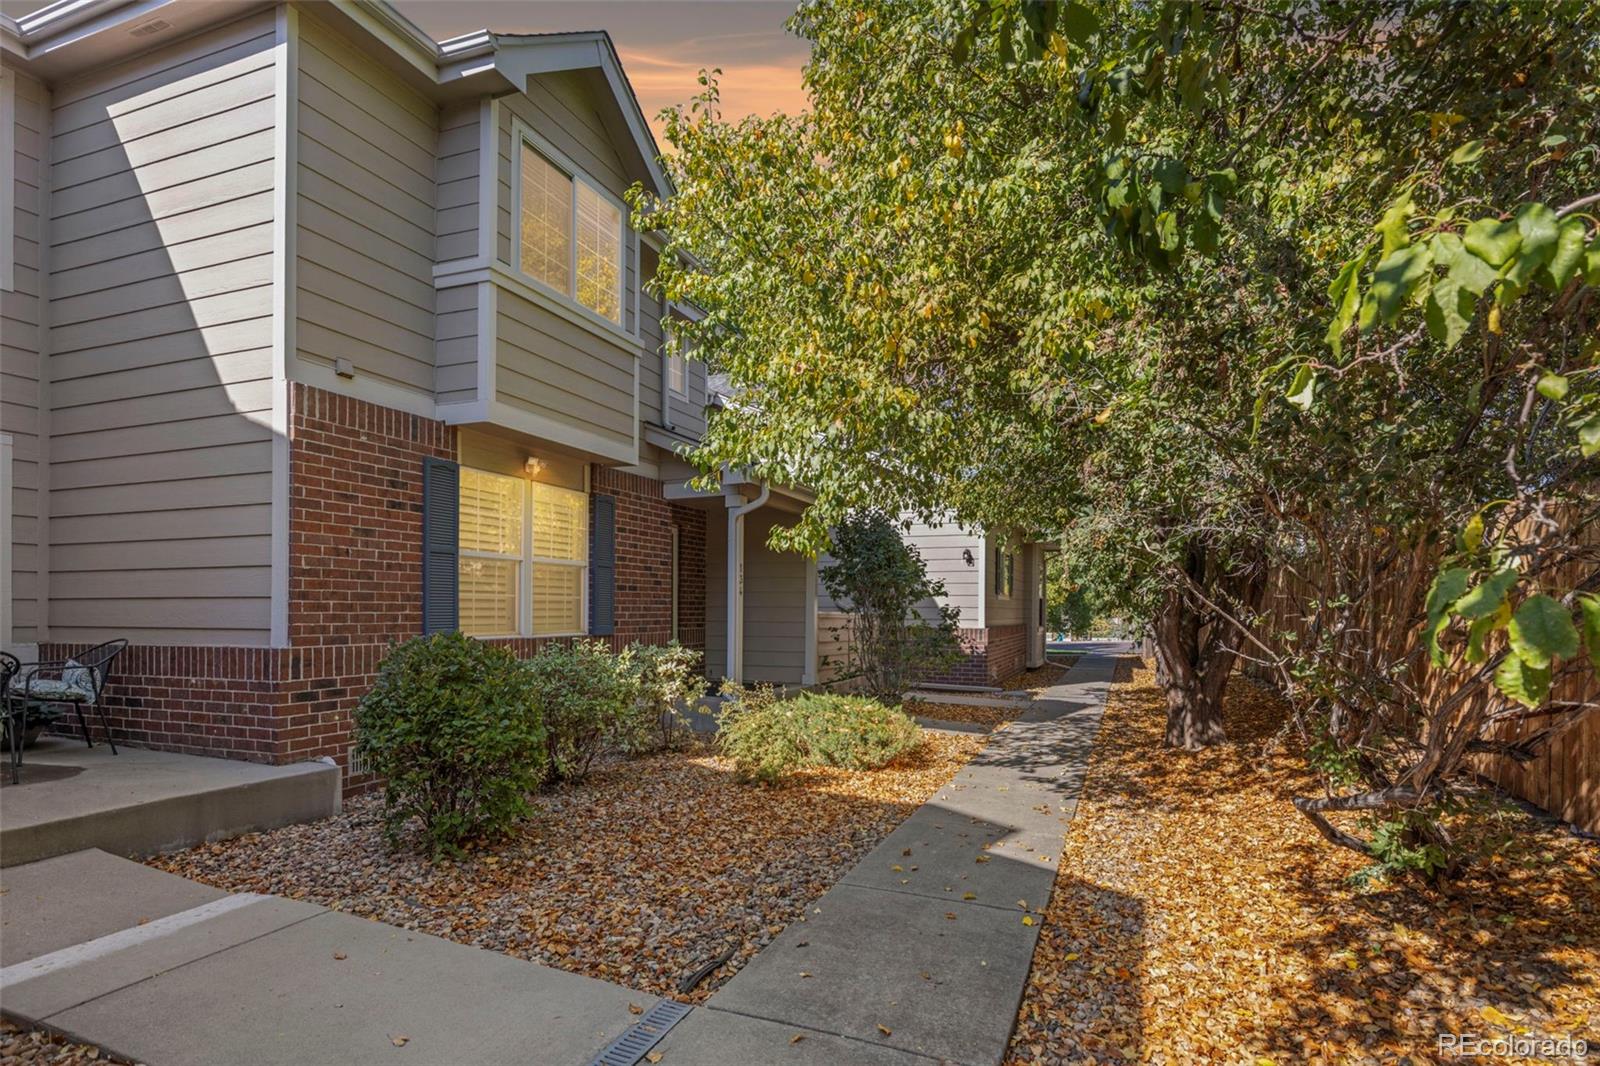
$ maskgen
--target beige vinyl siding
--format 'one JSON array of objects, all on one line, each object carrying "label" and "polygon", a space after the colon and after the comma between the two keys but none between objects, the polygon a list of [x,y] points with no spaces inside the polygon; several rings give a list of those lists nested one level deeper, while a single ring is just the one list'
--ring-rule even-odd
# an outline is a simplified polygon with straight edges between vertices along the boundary
[{"label": "beige vinyl siding", "polygon": [[301,361],[331,367],[336,358],[350,359],[358,379],[372,379],[431,395],[434,389],[435,304],[432,278],[436,217],[435,169],[438,164],[439,121],[437,107],[315,18],[303,13],[300,21],[298,122],[297,349]]},{"label": "beige vinyl siding", "polygon": [[[918,549],[930,579],[944,582],[946,593],[940,602],[956,608],[959,612],[959,625],[966,628],[975,628],[982,625],[980,609],[983,595],[982,580],[983,538],[952,524],[929,524],[913,522],[909,531],[902,534],[907,541]],[[935,604],[923,604],[920,611],[930,622],[936,618]],[[970,551],[974,561],[969,565],[963,556],[963,551]]]},{"label": "beige vinyl siding", "polygon": [[120,636],[147,643],[266,644],[270,635],[272,330],[273,16],[264,10],[58,87],[52,101],[50,247],[50,638],[59,641],[88,641]]},{"label": "beige vinyl siding", "polygon": [[620,343],[606,340],[510,290],[504,288],[497,293],[496,386],[499,401],[547,420],[556,427],[567,426],[621,449],[633,448],[636,417],[633,379],[637,357]]},{"label": "beige vinyl siding", "polygon": [[[640,363],[640,404],[642,421],[661,423],[662,360],[659,355],[666,341],[662,323],[664,316],[661,302],[647,291],[640,291],[641,343],[647,354]],[[705,433],[706,368],[704,363],[689,359],[686,364],[686,396],[670,398],[672,428],[680,434],[697,439]],[[646,279],[653,277],[658,261],[657,253],[647,245],[640,244],[640,261]]]},{"label": "beige vinyl siding", "polygon": [[[640,307],[643,313],[640,322],[640,342],[644,352],[639,365],[639,416],[642,422],[662,424],[661,394],[664,387],[661,353],[665,340],[661,324],[661,306],[659,301],[648,293],[642,293],[640,299]],[[640,247],[641,257],[646,270],[653,272],[657,253],[641,242]]]},{"label": "beige vinyl siding", "polygon": [[[804,557],[793,553],[775,553],[765,544],[772,528],[783,520],[781,513],[758,510],[745,517],[744,681],[762,681],[786,685],[800,685],[805,671],[805,623],[807,566]],[[715,679],[727,675],[727,522],[720,510],[709,513],[707,523],[707,618],[706,657],[708,674]]]},{"label": "beige vinyl siding", "polygon": [[478,324],[480,285],[470,284],[441,289],[437,293],[437,313],[435,321],[435,400],[440,404],[469,403],[478,399]]},{"label": "beige vinyl siding", "polygon": [[436,258],[440,262],[477,256],[480,213],[479,183],[481,158],[480,103],[476,100],[469,100],[446,106],[441,113],[435,173],[437,192],[435,231],[436,235]]},{"label": "beige vinyl siding", "polygon": [[766,545],[772,528],[787,524],[779,514],[762,509],[746,517],[744,672],[746,680],[799,685],[805,673],[806,593],[807,569],[805,557],[797,553],[775,552]]},{"label": "beige vinyl siding", "polygon": [[40,602],[41,367],[40,362],[42,308],[40,275],[42,219],[41,202],[46,139],[49,131],[49,95],[43,85],[21,72],[7,70],[14,90],[13,128],[5,133],[6,148],[13,153],[14,173],[13,217],[5,220],[5,239],[12,241],[14,289],[0,293],[0,431],[13,436],[12,479],[11,603],[0,605],[10,615],[13,641],[32,642],[39,640]]}]

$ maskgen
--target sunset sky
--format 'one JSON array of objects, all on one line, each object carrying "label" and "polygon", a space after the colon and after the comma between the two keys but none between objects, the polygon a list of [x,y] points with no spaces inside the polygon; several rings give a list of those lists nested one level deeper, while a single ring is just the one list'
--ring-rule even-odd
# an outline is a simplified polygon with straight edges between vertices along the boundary
[{"label": "sunset sky", "polygon": [[800,74],[809,52],[807,43],[787,33],[783,25],[794,4],[766,0],[502,0],[397,0],[396,7],[438,40],[482,28],[505,33],[569,31],[603,29],[610,33],[642,108],[660,137],[656,116],[663,107],[684,103],[698,92],[697,76],[702,68],[722,68],[722,105],[726,117],[800,110],[804,105]]}]

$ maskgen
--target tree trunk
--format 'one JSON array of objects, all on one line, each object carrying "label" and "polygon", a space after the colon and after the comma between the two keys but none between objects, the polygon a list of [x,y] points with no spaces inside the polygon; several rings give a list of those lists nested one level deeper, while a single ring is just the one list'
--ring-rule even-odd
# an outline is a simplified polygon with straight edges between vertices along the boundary
[{"label": "tree trunk", "polygon": [[[1157,681],[1165,691],[1168,714],[1165,741],[1168,746],[1193,751],[1224,742],[1223,700],[1243,635],[1234,623],[1213,611],[1185,588],[1170,588],[1153,626],[1152,639],[1155,651]],[[1202,548],[1192,547],[1187,562],[1188,573],[1195,586],[1206,589],[1208,595],[1254,608],[1264,587],[1255,566],[1219,579]]]},{"label": "tree trunk", "polygon": [[1166,745],[1193,751],[1222,742],[1226,739],[1222,718],[1221,694],[1225,683],[1218,685],[1216,664],[1203,660],[1209,641],[1202,638],[1203,621],[1181,592],[1174,590],[1168,592],[1161,612],[1155,623],[1153,636],[1158,680],[1165,692],[1167,709]]}]

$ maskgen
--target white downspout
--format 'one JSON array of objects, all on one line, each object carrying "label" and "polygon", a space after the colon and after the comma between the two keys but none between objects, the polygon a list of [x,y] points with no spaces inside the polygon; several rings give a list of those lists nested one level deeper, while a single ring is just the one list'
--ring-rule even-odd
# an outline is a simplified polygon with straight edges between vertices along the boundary
[{"label": "white downspout", "polygon": [[745,515],[763,506],[770,498],[770,485],[764,482],[756,498],[743,504],[734,504],[731,497],[726,501],[728,506],[727,629],[727,676],[735,682],[743,684],[743,650],[744,523]]}]

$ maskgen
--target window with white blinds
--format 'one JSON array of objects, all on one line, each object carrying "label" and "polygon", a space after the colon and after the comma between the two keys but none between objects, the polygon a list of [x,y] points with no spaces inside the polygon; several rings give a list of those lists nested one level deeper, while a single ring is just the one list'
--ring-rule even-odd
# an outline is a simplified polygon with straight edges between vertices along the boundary
[{"label": "window with white blinds", "polygon": [[572,179],[552,164],[530,146],[525,143],[522,148],[520,192],[520,261],[523,272],[560,292],[571,294]]},{"label": "window with white blinds", "polygon": [[523,274],[619,326],[623,321],[624,244],[624,208],[621,202],[581,175],[556,152],[542,143],[536,145],[531,131],[519,130],[518,174],[518,263]]},{"label": "window with white blinds", "polygon": [[584,593],[587,562],[588,532],[588,498],[587,493],[531,481],[532,513],[532,629],[534,636],[576,633],[584,631]]},{"label": "window with white blinds", "polygon": [[577,230],[577,300],[606,318],[620,323],[622,316],[621,286],[622,274],[622,211],[618,206],[584,181],[575,182]]},{"label": "window with white blinds", "polygon": [[475,636],[550,636],[579,634],[585,631],[588,554],[588,497],[585,492],[465,467],[460,472],[459,521],[460,525],[459,618],[462,631]]}]

